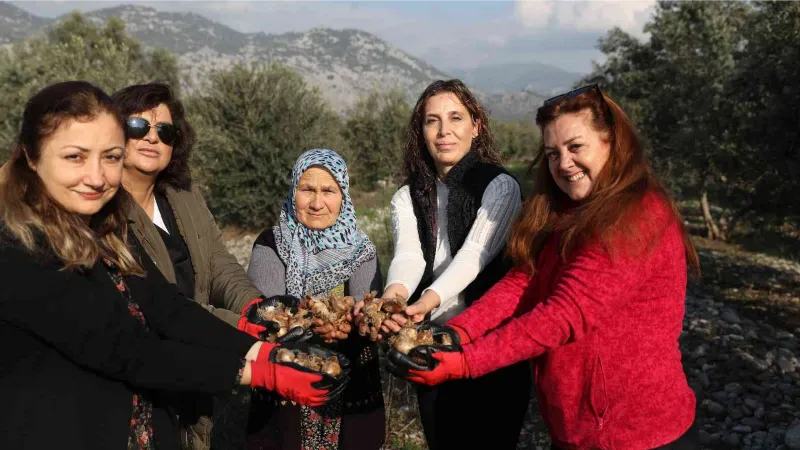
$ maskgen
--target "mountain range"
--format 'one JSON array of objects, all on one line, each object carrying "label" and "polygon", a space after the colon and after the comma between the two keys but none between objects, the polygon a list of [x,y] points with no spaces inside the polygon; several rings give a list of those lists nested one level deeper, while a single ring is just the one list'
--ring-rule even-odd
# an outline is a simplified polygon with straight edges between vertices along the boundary
[{"label": "mountain range", "polygon": [[[375,89],[399,88],[406,93],[409,101],[414,101],[428,83],[436,79],[460,77],[474,90],[481,101],[492,113],[492,117],[507,119],[530,118],[545,96],[552,92],[568,88],[580,76],[540,63],[510,64],[480,67],[468,70],[452,69],[442,70],[391,45],[371,33],[354,29],[315,28],[304,32],[292,32],[280,34],[243,33],[195,13],[187,12],[166,12],[138,5],[122,5],[84,13],[87,18],[100,26],[112,17],[117,17],[125,22],[128,33],[140,40],[145,47],[165,47],[176,54],[185,84],[187,90],[204,89],[209,71],[227,68],[236,63],[277,62],[293,67],[311,86],[316,86],[333,108],[345,114],[359,97]],[[10,3],[0,2],[0,45],[6,45],[23,40],[60,20],[39,17]]]}]

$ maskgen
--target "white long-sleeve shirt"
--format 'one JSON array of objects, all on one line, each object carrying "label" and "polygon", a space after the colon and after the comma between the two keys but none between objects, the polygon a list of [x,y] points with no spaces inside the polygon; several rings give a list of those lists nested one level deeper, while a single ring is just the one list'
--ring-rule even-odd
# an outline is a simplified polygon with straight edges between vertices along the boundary
[{"label": "white long-sleeve shirt", "polygon": [[[465,309],[463,291],[494,258],[504,246],[511,224],[521,210],[520,187],[513,178],[505,174],[501,174],[491,181],[484,192],[476,218],[464,243],[455,256],[451,256],[450,245],[447,230],[447,209],[449,190],[445,184],[437,181],[436,187],[438,212],[436,246],[433,268],[434,282],[424,291],[431,290],[437,293],[442,301],[432,312],[432,321],[444,323]],[[405,287],[410,294],[416,290],[423,276],[426,264],[424,259],[417,226],[417,219],[414,213],[409,187],[404,186],[393,195],[390,208],[394,238],[395,254],[388,271],[386,285],[399,284]]]}]

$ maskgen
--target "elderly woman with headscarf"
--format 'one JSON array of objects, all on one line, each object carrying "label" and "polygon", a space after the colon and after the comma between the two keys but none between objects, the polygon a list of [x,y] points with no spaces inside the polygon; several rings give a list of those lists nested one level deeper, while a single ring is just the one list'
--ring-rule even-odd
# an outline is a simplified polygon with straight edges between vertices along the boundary
[{"label": "elderly woman with headscarf", "polygon": [[[306,295],[349,295],[360,301],[364,292],[381,291],[382,279],[375,247],[364,232],[357,227],[355,210],[349,192],[349,177],[345,162],[334,150],[314,149],[301,154],[293,168],[291,186],[277,225],[264,231],[255,241],[248,273],[256,287],[267,296],[288,295],[300,298]],[[352,365],[350,382],[341,399],[321,408],[301,406],[278,396],[254,394],[250,412],[248,448],[297,450],[301,449],[379,449],[383,445],[385,416],[380,380],[377,346],[350,330],[348,325],[336,331],[329,326],[314,328],[315,332],[331,347],[347,355]]]}]

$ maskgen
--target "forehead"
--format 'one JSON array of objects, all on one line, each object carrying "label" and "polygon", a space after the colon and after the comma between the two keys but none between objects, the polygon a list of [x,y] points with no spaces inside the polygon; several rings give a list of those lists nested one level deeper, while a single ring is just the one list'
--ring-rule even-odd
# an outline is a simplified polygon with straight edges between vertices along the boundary
[{"label": "forehead", "polygon": [[444,92],[431,97],[426,101],[425,108],[425,114],[438,114],[444,112],[446,113],[455,111],[458,112],[467,113],[467,109],[457,96],[455,94],[448,92]]},{"label": "forehead", "polygon": [[565,140],[580,135],[585,136],[589,133],[597,134],[591,126],[591,115],[589,110],[579,111],[581,112],[563,114],[545,126],[544,133],[545,141],[558,140]]},{"label": "forehead", "polygon": [[43,150],[50,148],[57,149],[67,146],[76,146],[93,150],[104,150],[114,147],[124,147],[124,133],[122,128],[115,118],[107,113],[102,113],[90,120],[82,119],[69,119],[64,121],[46,141]]},{"label": "forehead", "polygon": [[153,123],[158,122],[165,122],[172,123],[172,118],[171,113],[167,105],[162,103],[154,108],[141,112],[131,114],[131,117],[141,117],[147,119]]},{"label": "forehead", "polygon": [[323,167],[319,166],[313,166],[304,171],[299,180],[299,184],[309,184],[313,185],[322,184],[326,185],[329,184],[338,184],[335,179],[329,171]]}]

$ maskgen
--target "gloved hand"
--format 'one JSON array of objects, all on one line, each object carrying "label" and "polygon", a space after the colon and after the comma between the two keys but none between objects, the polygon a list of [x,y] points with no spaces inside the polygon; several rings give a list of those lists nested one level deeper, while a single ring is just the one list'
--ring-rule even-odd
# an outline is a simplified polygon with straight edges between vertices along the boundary
[{"label": "gloved hand", "polygon": [[[406,355],[393,348],[389,350],[388,355],[387,367],[390,372],[411,381],[428,385],[435,385],[451,379],[469,378],[468,368],[462,352],[460,333],[454,328],[437,324],[433,322],[425,322],[418,327],[418,331],[427,330],[432,332],[436,345],[424,345],[414,348]],[[443,344],[447,341],[449,337],[450,344]]]},{"label": "gloved hand", "polygon": [[469,378],[469,372],[465,357],[462,351],[437,351],[435,347],[429,346],[421,346],[412,350],[412,352],[421,353],[429,353],[430,358],[435,361],[433,370],[426,369],[420,370],[410,368],[408,373],[404,378],[413,382],[430,386],[434,386],[450,380]]},{"label": "gloved hand", "polygon": [[349,361],[342,355],[336,354],[343,372],[336,377],[311,370],[293,363],[280,363],[276,361],[277,349],[282,348],[302,351],[306,353],[319,353],[326,356],[334,353],[325,349],[300,343],[291,343],[276,345],[264,342],[261,347],[256,360],[251,362],[251,387],[258,387],[273,391],[287,399],[294,401],[302,405],[315,406],[320,406],[341,393],[344,389],[349,378]]},{"label": "gloved hand", "polygon": [[464,329],[458,326],[454,325],[446,325],[442,328],[448,328],[456,332],[458,336],[459,341],[460,345],[464,345],[471,342],[471,338]]},{"label": "gloved hand", "polygon": [[[300,300],[296,297],[288,295],[278,295],[267,298],[263,296],[253,300],[246,305],[242,311],[242,317],[238,323],[237,328],[261,340],[265,340],[271,335],[275,335],[281,327],[278,323],[264,319],[259,312],[263,309],[282,305],[296,313],[296,310]],[[300,342],[304,342],[314,337],[314,333],[309,329],[304,329],[298,327],[291,330],[276,340],[277,343]]]},{"label": "gloved hand", "polygon": [[249,302],[243,309],[241,314],[242,316],[237,323],[237,329],[246,333],[258,339],[264,340],[263,333],[267,332],[267,327],[260,324],[252,323],[248,318],[251,314],[251,312],[257,310],[257,305],[263,301],[265,297],[259,297]]}]

